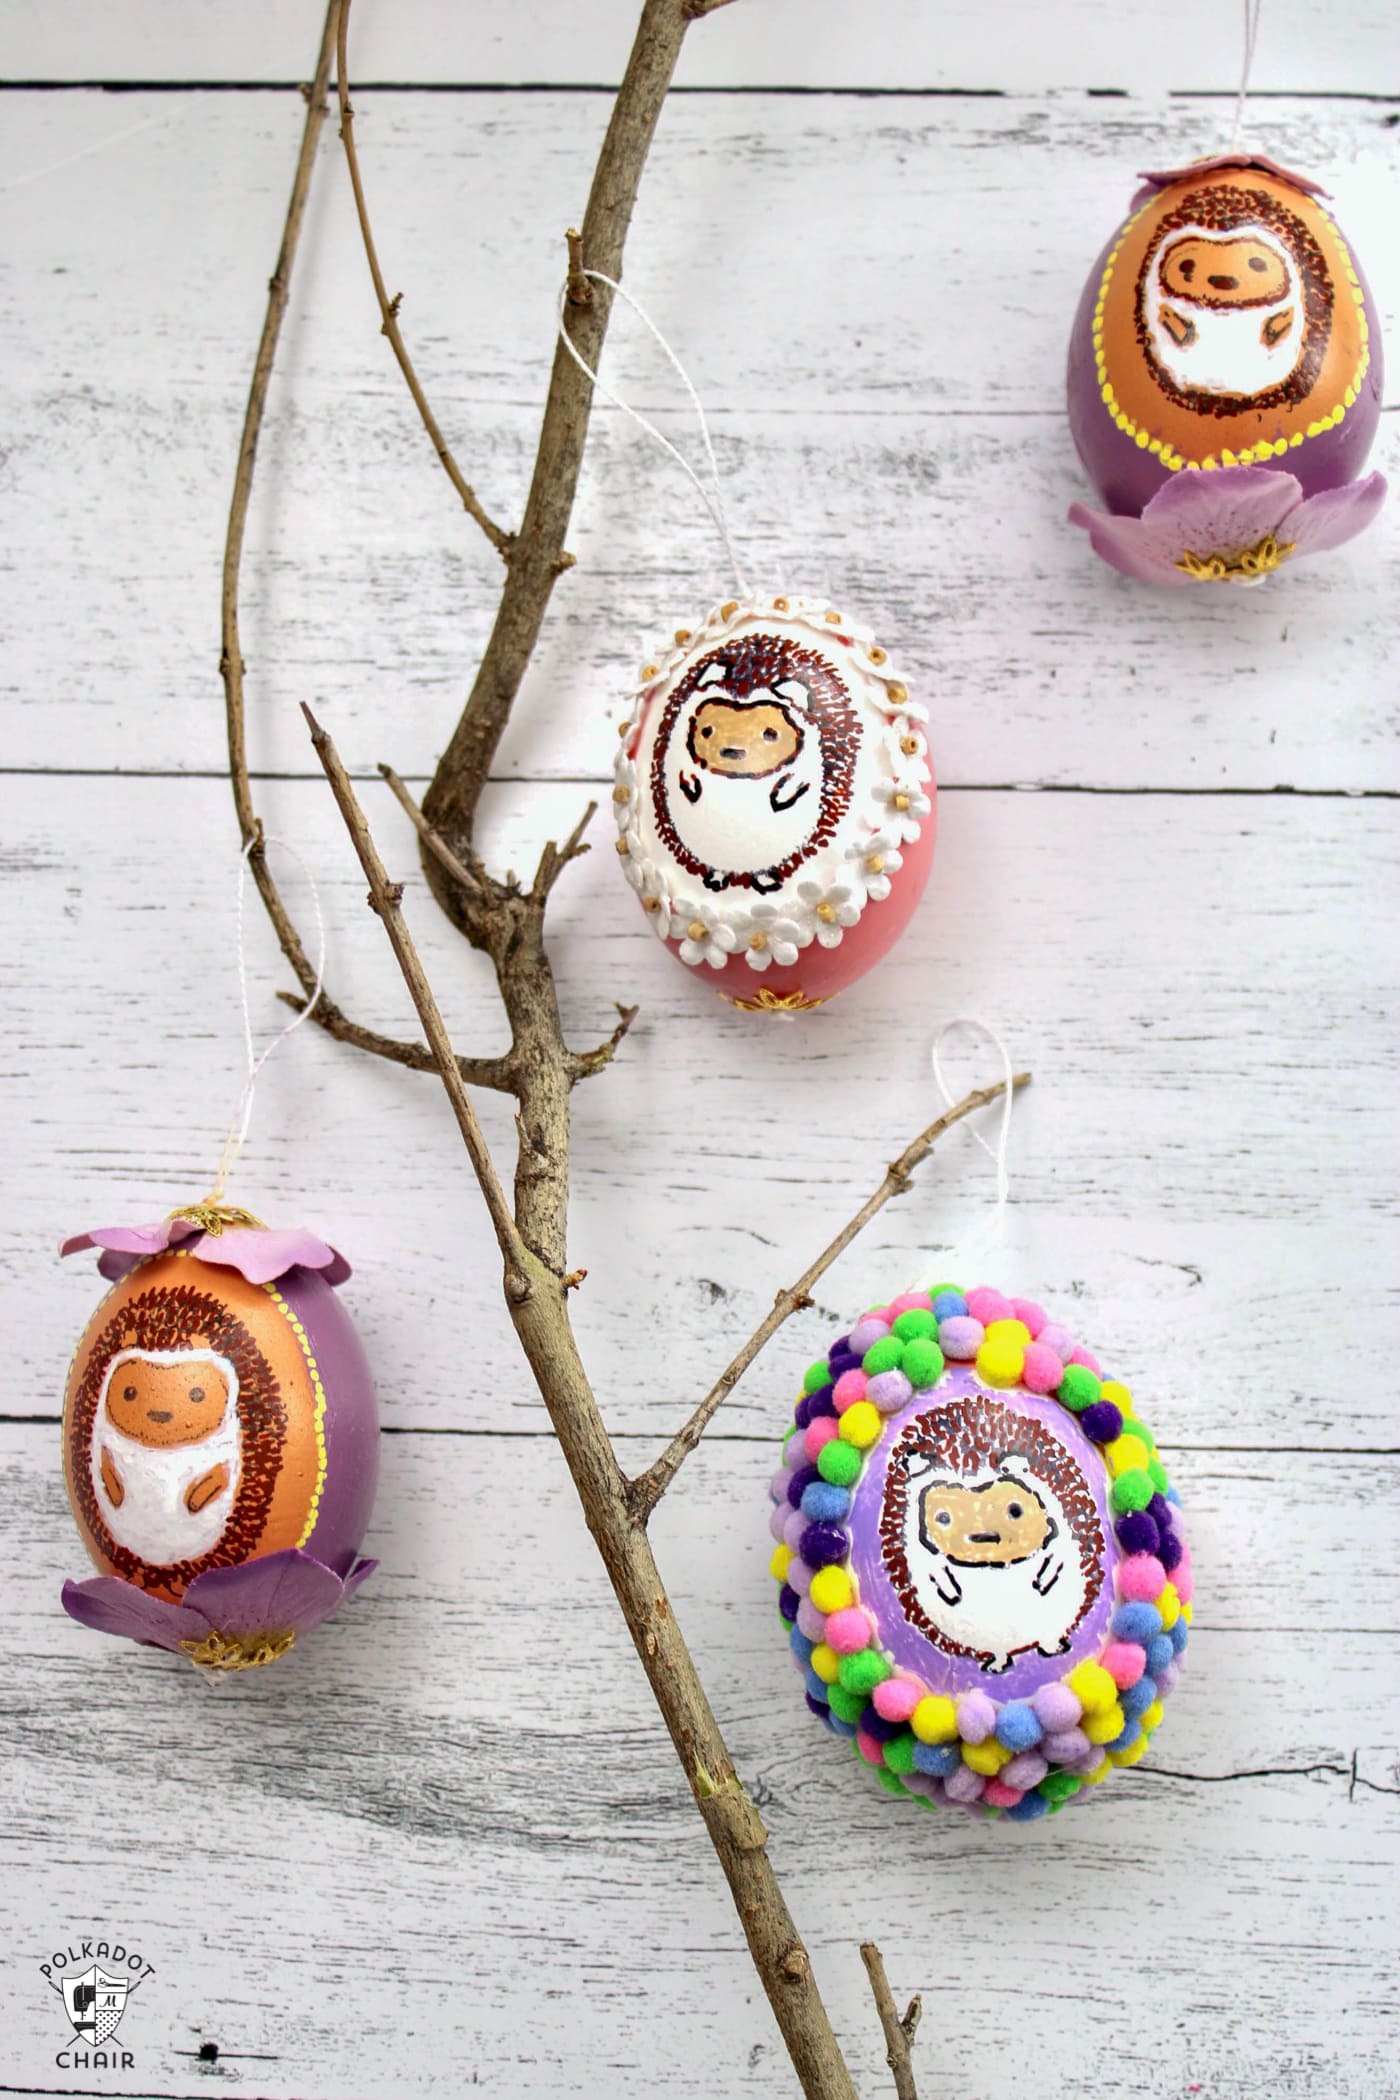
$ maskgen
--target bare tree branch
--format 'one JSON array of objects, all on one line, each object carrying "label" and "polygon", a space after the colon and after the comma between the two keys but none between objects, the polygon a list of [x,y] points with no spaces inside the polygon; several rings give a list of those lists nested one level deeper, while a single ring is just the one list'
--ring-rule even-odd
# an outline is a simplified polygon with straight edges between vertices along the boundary
[{"label": "bare tree branch", "polygon": [[919,2100],[911,2062],[912,2047],[922,2011],[922,2000],[916,1995],[911,2001],[902,2020],[898,2015],[880,1951],[873,1942],[864,1942],[859,1949],[869,1976],[887,2047],[887,2060],[894,2078],[896,2100]]},{"label": "bare tree branch", "polygon": [[381,316],[381,331],[388,339],[430,441],[465,510],[508,564],[514,543],[513,537],[488,515],[459,468],[429,404],[404,341],[398,319],[402,293],[390,298],[382,275],[367,208],[354,130],[354,112],[350,99],[347,40],[351,0],[340,0],[336,39],[338,97],[341,120],[340,133],[350,175],[365,254]]},{"label": "bare tree branch", "polygon": [[[793,1313],[809,1304],[812,1286],[891,1198],[905,1189],[913,1172],[944,1132],[968,1115],[1004,1094],[1004,1082],[973,1091],[937,1118],[890,1164],[880,1185],[792,1286],[779,1293],[770,1312],[740,1349],[680,1431],[649,1469],[631,1482],[630,1499],[634,1520],[644,1525],[686,1457],[695,1449],[711,1419],[765,1345]],[[1030,1073],[1015,1074],[1011,1083],[1014,1092],[1030,1083]]]},{"label": "bare tree branch", "polygon": [[[349,1020],[323,992],[315,1007],[314,1018],[328,1035],[339,1041],[415,1071],[437,1071],[436,1061],[425,1045],[398,1040]],[[457,1057],[460,1074],[468,1083],[503,1092],[511,1091],[511,1068],[509,1054],[494,1058]],[[282,990],[276,997],[297,1011],[305,1004],[301,996]]]}]

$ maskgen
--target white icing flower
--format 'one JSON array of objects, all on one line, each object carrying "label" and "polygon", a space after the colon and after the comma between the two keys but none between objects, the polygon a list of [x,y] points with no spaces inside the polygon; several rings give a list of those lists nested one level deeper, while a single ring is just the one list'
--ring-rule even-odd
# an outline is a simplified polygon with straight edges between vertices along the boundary
[{"label": "white icing flower", "polygon": [[637,798],[637,774],[635,762],[624,755],[620,755],[615,766],[615,790],[612,798],[615,816],[619,830],[625,832],[632,822]]},{"label": "white icing flower", "polygon": [[640,833],[634,828],[626,833],[623,842],[627,848],[626,857],[620,856],[623,875],[630,885],[641,894],[658,894],[662,886],[660,874],[654,863],[644,857]]},{"label": "white icing flower", "polygon": [[883,833],[901,844],[911,843],[919,837],[921,821],[930,815],[932,804],[919,783],[911,778],[897,776],[893,781],[877,781],[872,788],[872,799],[883,808]]},{"label": "white icing flower", "polygon": [[874,901],[883,901],[890,894],[891,878],[903,866],[903,857],[898,848],[900,841],[892,831],[881,829],[863,842],[857,842],[847,849],[846,858],[855,864],[856,872],[868,897]]},{"label": "white icing flower", "polygon": [[811,933],[792,918],[780,914],[777,905],[761,900],[734,914],[729,923],[737,946],[743,948],[746,961],[753,970],[763,971],[773,962],[782,968],[794,964],[799,950],[811,940]]},{"label": "white icing flower", "polygon": [[737,934],[720,915],[716,906],[686,897],[675,897],[669,904],[670,936],[680,938],[680,957],[693,968],[705,964],[720,970],[737,945]]},{"label": "white icing flower", "polygon": [[832,948],[840,944],[845,929],[854,926],[859,920],[863,898],[857,885],[840,881],[827,884],[808,878],[796,886],[804,907],[803,922],[810,921],[812,934],[823,947]]}]

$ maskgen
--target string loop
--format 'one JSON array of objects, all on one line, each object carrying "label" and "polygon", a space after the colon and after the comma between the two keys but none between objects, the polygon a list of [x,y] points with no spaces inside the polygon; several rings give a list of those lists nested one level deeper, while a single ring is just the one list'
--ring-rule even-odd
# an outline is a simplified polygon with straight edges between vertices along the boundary
[{"label": "string loop", "polygon": [[1244,24],[1242,70],[1229,149],[1232,154],[1240,150],[1244,116],[1250,78],[1258,37],[1263,0],[1242,0]]},{"label": "string loop", "polygon": [[322,992],[326,957],[326,932],[319,890],[312,872],[298,850],[284,839],[263,836],[264,849],[277,845],[293,860],[310,887],[317,937],[317,954],[314,987],[302,1007],[260,1052],[255,1052],[248,982],[245,918],[246,892],[250,854],[258,840],[257,834],[248,840],[240,855],[236,910],[236,950],[247,1073],[231,1120],[216,1174],[205,1203],[220,1205],[250,1127],[256,1084],[262,1069],[274,1052],[311,1014]]},{"label": "string loop", "polygon": [[993,1210],[972,1233],[962,1236],[954,1252],[940,1252],[909,1288],[915,1291],[927,1290],[939,1277],[956,1270],[964,1287],[974,1281],[971,1271],[1002,1235],[1009,1196],[1008,1151],[1014,1095],[1012,1089],[1013,1069],[1007,1046],[995,1028],[973,1016],[957,1016],[940,1027],[930,1052],[933,1074],[945,1106],[954,1107],[958,1098],[945,1078],[941,1053],[948,1037],[957,1029],[973,1030],[991,1044],[1000,1059],[1004,1089],[1001,1100],[997,1138],[994,1146],[970,1122],[964,1127],[992,1161],[995,1170],[996,1200]]},{"label": "string loop", "polygon": [[712,485],[711,493],[684,455],[646,417],[605,386],[571,340],[566,325],[568,281],[560,288],[558,337],[574,361],[588,377],[596,392],[623,412],[678,464],[696,489],[723,542],[737,591],[746,596],[748,588],[734,545],[723,500],[720,474],[707,420],[700,398],[682,362],[644,308],[618,281],[595,269],[582,269],[581,276],[606,286],[632,309],[655,340],[685,388],[697,418]]}]

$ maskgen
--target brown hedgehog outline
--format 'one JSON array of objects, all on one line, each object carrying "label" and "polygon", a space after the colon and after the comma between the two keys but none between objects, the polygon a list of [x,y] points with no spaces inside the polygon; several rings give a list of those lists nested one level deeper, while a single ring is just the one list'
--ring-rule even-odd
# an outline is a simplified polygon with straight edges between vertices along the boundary
[{"label": "brown hedgehog outline", "polygon": [[[74,1395],[68,1435],[74,1492],[83,1521],[102,1552],[119,1574],[145,1588],[156,1587],[181,1593],[198,1575],[217,1567],[239,1565],[255,1552],[269,1517],[287,1434],[287,1412],[277,1377],[246,1326],[222,1301],[189,1284],[150,1288],[117,1308],[92,1344],[82,1378]],[[91,1478],[90,1455],[104,1376],[112,1359],[124,1349],[177,1350],[192,1347],[196,1335],[233,1364],[240,1383],[237,1404],[241,1450],[240,1479],[234,1503],[217,1544],[201,1557],[170,1564],[148,1563],[115,1540],[105,1524]]]},{"label": "brown hedgehog outline", "polygon": [[[1219,185],[1189,192],[1178,206],[1160,222],[1140,266],[1135,289],[1134,320],[1137,340],[1157,385],[1172,402],[1198,415],[1222,418],[1301,403],[1314,389],[1326,354],[1334,308],[1334,292],[1329,267],[1317,240],[1300,217],[1266,192]],[[1256,394],[1223,394],[1179,387],[1158,361],[1143,314],[1143,293],[1148,274],[1172,234],[1189,223],[1220,233],[1233,232],[1248,224],[1262,224],[1283,239],[1301,279],[1305,326],[1299,358],[1289,375],[1276,386]]]},{"label": "brown hedgehog outline", "polygon": [[1096,1601],[1102,1587],[1104,1539],[1097,1509],[1079,1463],[1038,1418],[1019,1414],[983,1392],[941,1404],[909,1421],[890,1455],[880,1521],[882,1560],[906,1617],[941,1651],[979,1661],[986,1651],[961,1644],[937,1627],[924,1611],[911,1576],[903,1539],[909,1492],[908,1463],[914,1456],[928,1457],[951,1472],[966,1474],[999,1467],[1017,1457],[1052,1488],[1069,1522],[1085,1580],[1084,1602],[1065,1634],[1071,1637]]},{"label": "brown hedgehog outline", "polygon": [[725,666],[724,693],[743,700],[756,688],[772,688],[780,679],[799,678],[810,694],[807,716],[818,736],[822,759],[821,807],[818,822],[801,848],[770,868],[735,872],[713,887],[752,887],[753,875],[770,875],[776,888],[832,837],[850,805],[860,734],[859,717],[846,685],[823,656],[789,637],[762,631],[720,643],[693,665],[669,697],[657,728],[650,770],[652,805],[658,833],[673,856],[692,874],[703,878],[720,873],[693,855],[680,839],[671,817],[664,776],[665,757],[676,722],[704,672],[716,662]]}]

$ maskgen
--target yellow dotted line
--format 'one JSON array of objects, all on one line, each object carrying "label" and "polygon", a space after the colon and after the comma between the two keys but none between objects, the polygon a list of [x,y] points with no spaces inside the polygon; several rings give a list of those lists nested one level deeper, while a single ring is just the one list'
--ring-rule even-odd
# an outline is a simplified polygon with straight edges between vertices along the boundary
[{"label": "yellow dotted line", "polygon": [[273,1283],[262,1286],[291,1327],[301,1348],[312,1384],[315,1404],[314,1423],[317,1447],[317,1472],[306,1521],[296,1544],[299,1549],[305,1545],[313,1532],[319,1515],[319,1507],[327,1470],[327,1456],[324,1431],[326,1399],[318,1368],[304,1328]]},{"label": "yellow dotted line", "polygon": [[1255,464],[1279,456],[1341,423],[1346,412],[1354,406],[1369,364],[1369,328],[1361,285],[1348,250],[1334,222],[1319,207],[1319,214],[1334,236],[1357,313],[1361,348],[1357,370],[1338,407],[1287,439],[1266,440],[1235,453],[1227,448],[1199,460],[1187,458],[1161,439],[1152,438],[1120,407],[1107,373],[1104,351],[1104,310],[1109,283],[1124,237],[1154,200],[1149,200],[1123,227],[1118,242],[1107,258],[1097,297],[1093,320],[1093,343],[1100,396],[1114,424],[1139,447],[1160,458],[1168,470],[1212,471],[1222,467]]}]

